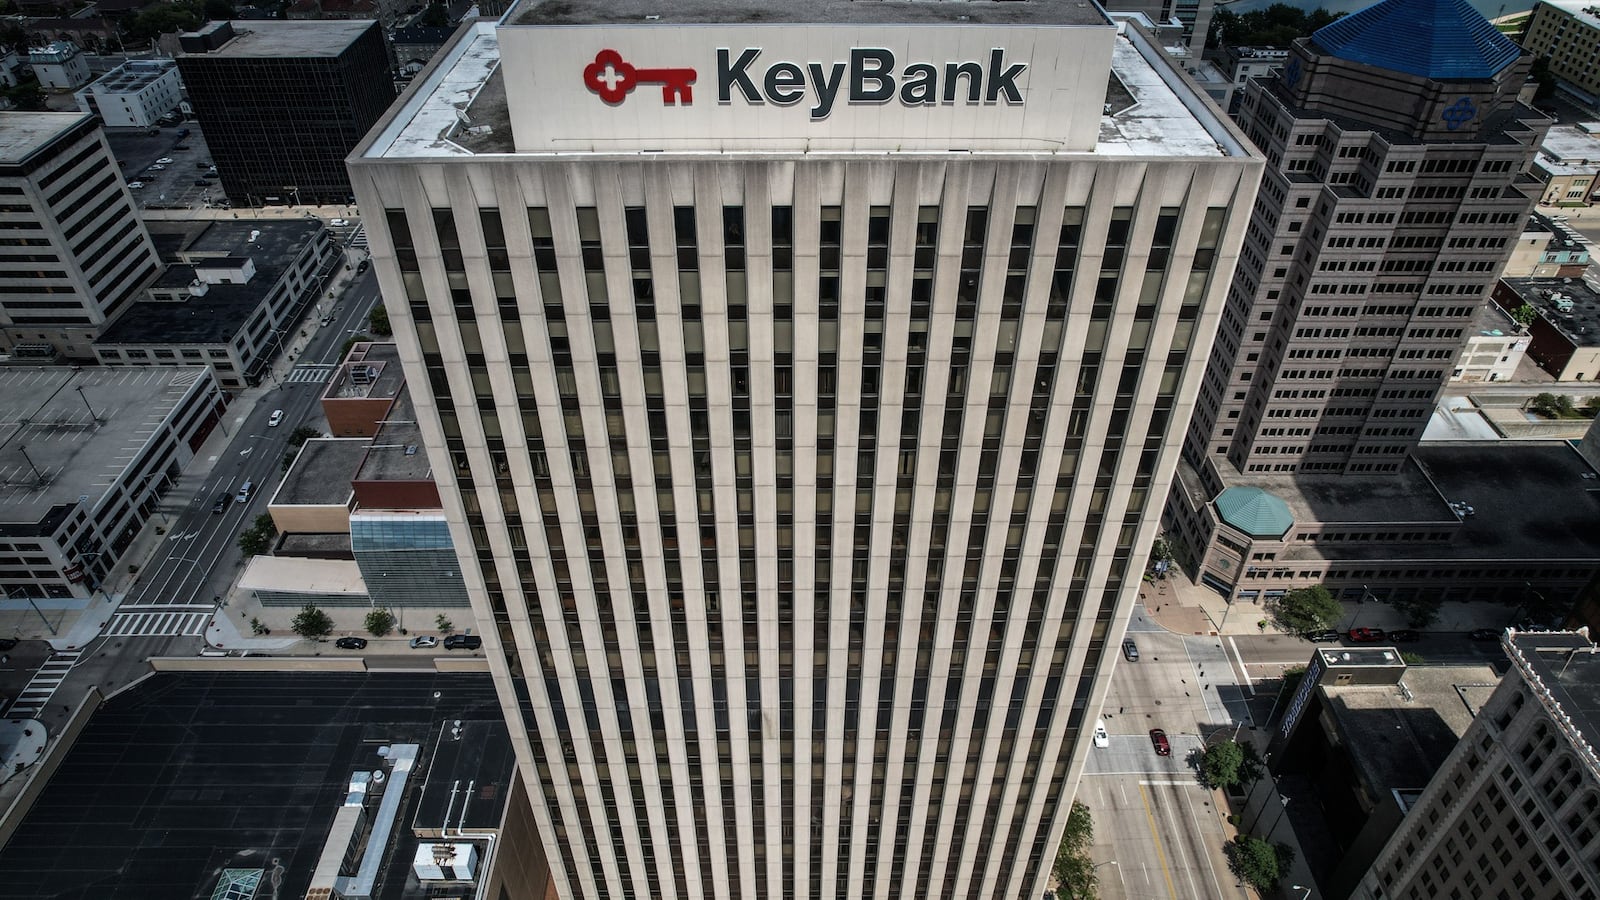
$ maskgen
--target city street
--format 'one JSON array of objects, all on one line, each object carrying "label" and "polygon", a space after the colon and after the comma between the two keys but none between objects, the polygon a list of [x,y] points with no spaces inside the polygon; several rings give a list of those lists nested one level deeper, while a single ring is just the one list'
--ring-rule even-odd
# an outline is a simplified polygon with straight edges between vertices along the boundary
[{"label": "city street", "polygon": [[[107,635],[172,633],[199,634],[216,603],[237,576],[241,560],[236,537],[265,508],[282,474],[282,462],[290,435],[301,424],[322,427],[319,397],[338,360],[345,340],[361,331],[378,300],[377,282],[370,271],[355,276],[340,298],[324,298],[309,309],[300,327],[315,330],[298,359],[279,362],[266,390],[197,485],[181,481],[172,494],[183,506],[163,513],[171,519],[165,541],[135,581],[106,631]],[[248,502],[237,502],[237,493],[246,480],[254,484]],[[267,426],[272,412],[281,408],[285,416],[278,427]],[[211,510],[218,499],[226,499],[219,514]],[[332,313],[329,325],[319,325],[320,316]]]}]

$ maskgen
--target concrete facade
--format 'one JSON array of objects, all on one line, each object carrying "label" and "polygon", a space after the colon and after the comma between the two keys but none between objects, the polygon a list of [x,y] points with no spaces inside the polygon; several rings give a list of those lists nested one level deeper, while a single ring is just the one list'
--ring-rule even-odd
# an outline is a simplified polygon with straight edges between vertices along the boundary
[{"label": "concrete facade", "polygon": [[148,128],[154,126],[164,116],[178,108],[182,95],[182,84],[174,61],[167,59],[130,60],[113,69],[76,94],[79,108],[98,115],[107,127],[125,127]]},{"label": "concrete facade", "polygon": [[1564,84],[1573,96],[1593,107],[1600,96],[1600,71],[1597,67],[1596,53],[1600,51],[1600,19],[1592,5],[1581,0],[1543,0],[1535,4],[1520,42],[1531,56],[1550,58],[1549,71]]},{"label": "concrete facade", "polygon": [[43,89],[61,91],[75,90],[89,81],[90,73],[88,62],[80,48],[69,41],[55,41],[44,47],[31,49],[28,56],[28,62]]},{"label": "concrete facade", "polygon": [[160,271],[156,250],[95,117],[78,113],[4,112],[0,114],[0,286],[0,349],[17,357],[47,360],[59,357],[82,360],[94,357],[91,344],[110,320],[121,314]]},{"label": "concrete facade", "polygon": [[[485,22],[464,29],[350,163],[425,446],[518,749],[557,895],[734,898],[1026,897],[1043,893],[1149,543],[1259,173],[1259,161],[1141,30],[1119,35],[1094,7],[1069,3],[887,3],[680,7],[628,2],[528,4],[499,29]],[[841,60],[877,40],[924,77],[981,58],[1029,65],[1019,102],[966,103],[969,75],[956,82],[959,101],[920,110],[915,90],[812,120],[819,95],[751,110],[743,95],[718,104],[717,48],[761,47],[759,84],[795,88],[786,60]],[[693,104],[680,110],[647,85],[609,105],[575,77],[607,47],[642,65],[697,68]],[[1047,96],[1056,138],[1010,126]],[[561,53],[510,56],[513,46],[559,46]]]}]

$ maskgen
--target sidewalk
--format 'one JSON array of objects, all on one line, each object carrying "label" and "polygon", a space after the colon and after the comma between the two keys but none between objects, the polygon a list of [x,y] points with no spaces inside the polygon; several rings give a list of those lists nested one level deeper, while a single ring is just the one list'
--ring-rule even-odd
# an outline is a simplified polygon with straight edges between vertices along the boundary
[{"label": "sidewalk", "polygon": [[[1139,596],[1150,618],[1167,630],[1178,633],[1202,635],[1279,633],[1271,623],[1263,603],[1259,600],[1227,602],[1216,590],[1192,582],[1175,566],[1164,580],[1142,583]],[[1467,632],[1479,628],[1503,628],[1514,612],[1497,602],[1445,602],[1434,621],[1424,631]],[[1410,628],[1406,615],[1385,602],[1369,599],[1364,602],[1343,602],[1344,614],[1334,628],[1347,631],[1357,625],[1389,630]]]}]

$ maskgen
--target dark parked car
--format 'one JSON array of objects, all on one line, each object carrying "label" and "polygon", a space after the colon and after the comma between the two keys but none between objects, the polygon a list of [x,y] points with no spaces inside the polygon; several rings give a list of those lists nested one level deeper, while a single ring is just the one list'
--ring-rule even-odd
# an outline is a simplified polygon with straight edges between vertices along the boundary
[{"label": "dark parked car", "polygon": [[359,650],[364,649],[367,645],[367,640],[359,637],[343,637],[336,640],[336,647],[343,649]]},{"label": "dark parked car", "polygon": [[450,635],[445,638],[443,644],[446,649],[462,649],[474,650],[482,648],[482,638],[477,635]]},{"label": "dark parked car", "polygon": [[1161,729],[1151,729],[1149,734],[1155,753],[1159,756],[1171,756],[1171,750],[1169,742],[1163,730]]},{"label": "dark parked car", "polygon": [[1472,631],[1468,634],[1469,639],[1476,641],[1497,641],[1501,638],[1502,631],[1498,629],[1488,628],[1480,628]]},{"label": "dark parked car", "polygon": [[1137,661],[1140,657],[1139,651],[1136,644],[1133,640],[1129,639],[1122,642],[1122,651],[1126,659],[1130,661]]},{"label": "dark parked car", "polygon": [[1302,633],[1302,637],[1307,640],[1313,642],[1336,642],[1340,641],[1342,636],[1338,631],[1330,630],[1321,630]]},{"label": "dark parked car", "polygon": [[1385,633],[1382,629],[1361,627],[1351,629],[1348,634],[1351,641],[1363,643],[1384,641]]},{"label": "dark parked car", "polygon": [[1387,639],[1392,642],[1415,642],[1420,640],[1421,635],[1417,630],[1403,629],[1399,630],[1392,630],[1387,633]]}]

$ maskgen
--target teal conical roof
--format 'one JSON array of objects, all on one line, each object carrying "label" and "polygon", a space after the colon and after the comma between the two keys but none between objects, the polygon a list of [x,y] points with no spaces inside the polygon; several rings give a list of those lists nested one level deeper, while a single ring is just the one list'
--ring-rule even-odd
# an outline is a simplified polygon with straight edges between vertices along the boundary
[{"label": "teal conical roof", "polygon": [[1314,43],[1337,58],[1441,81],[1487,79],[1515,61],[1522,51],[1465,0],[1384,0],[1322,27],[1311,36]]},{"label": "teal conical roof", "polygon": [[1224,490],[1214,501],[1220,516],[1230,525],[1256,538],[1282,538],[1295,523],[1287,504],[1282,499],[1259,487],[1237,486]]}]

